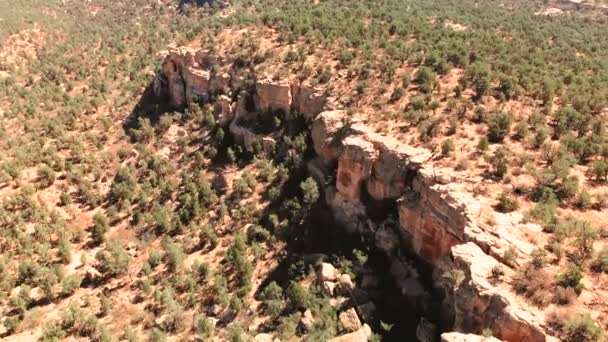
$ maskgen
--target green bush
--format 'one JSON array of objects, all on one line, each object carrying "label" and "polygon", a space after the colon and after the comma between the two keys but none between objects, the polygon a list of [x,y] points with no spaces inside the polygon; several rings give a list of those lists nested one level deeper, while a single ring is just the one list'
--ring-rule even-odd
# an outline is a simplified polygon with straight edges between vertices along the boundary
[{"label": "green bush", "polygon": [[503,141],[505,137],[509,134],[511,128],[512,120],[512,114],[505,112],[499,112],[491,115],[487,118],[488,132],[488,137],[489,141],[495,143],[499,143]]},{"label": "green bush", "polygon": [[497,198],[499,202],[498,203],[496,207],[496,208],[499,212],[506,213],[512,212],[518,209],[519,205],[517,199],[515,198],[510,197],[507,193],[503,192],[503,193],[499,194],[498,198]]},{"label": "green bush", "polygon": [[573,288],[579,296],[584,288],[584,285],[580,282],[583,277],[582,269],[581,271],[580,267],[573,263],[568,263],[565,270],[557,275],[556,279],[559,284],[564,287],[568,287]]},{"label": "green bush", "polygon": [[445,139],[447,140],[444,140],[441,146],[441,154],[444,156],[446,156],[453,152],[455,148],[454,142],[450,139]]},{"label": "green bush", "polygon": [[604,247],[597,255],[595,259],[592,264],[592,267],[595,271],[600,272],[608,272],[608,247]]},{"label": "green bush", "polygon": [[565,322],[564,329],[570,341],[600,341],[605,338],[605,333],[602,328],[601,325],[594,321],[588,313],[580,313]]}]

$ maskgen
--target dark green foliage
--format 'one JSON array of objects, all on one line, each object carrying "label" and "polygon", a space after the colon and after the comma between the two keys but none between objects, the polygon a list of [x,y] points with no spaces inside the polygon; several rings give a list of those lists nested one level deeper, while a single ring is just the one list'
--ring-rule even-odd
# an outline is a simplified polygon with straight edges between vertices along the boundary
[{"label": "dark green foliage", "polygon": [[414,81],[418,86],[419,90],[424,93],[429,93],[434,89],[436,75],[433,71],[426,67],[421,67],[417,72],[415,76]]},{"label": "dark green foliage", "polygon": [[503,141],[505,137],[509,134],[511,128],[512,120],[512,114],[505,112],[500,112],[489,115],[487,118],[488,132],[488,137],[489,141],[495,143],[499,143]]},{"label": "dark green foliage", "polygon": [[289,305],[294,309],[305,309],[309,307],[311,303],[311,296],[307,288],[306,288],[299,283],[292,281],[286,292],[287,297],[289,301]]},{"label": "dark green foliage", "polygon": [[508,213],[517,210],[519,207],[519,205],[516,198],[513,198],[506,193],[502,192],[497,198],[499,202],[496,207],[496,208],[499,212]]},{"label": "dark green foliage", "polygon": [[573,263],[568,263],[565,270],[558,274],[556,279],[559,284],[564,287],[572,287],[579,296],[585,286],[580,282],[583,277],[582,271],[579,266]]},{"label": "dark green foliage", "polygon": [[493,168],[493,172],[494,176],[502,179],[506,174],[508,170],[509,158],[510,153],[505,147],[499,146],[494,152],[493,156],[487,157]]},{"label": "dark green foliage", "polygon": [[448,139],[444,140],[441,146],[441,154],[444,156],[446,156],[453,152],[455,148],[454,143],[451,139]]},{"label": "dark green foliage", "polygon": [[320,196],[318,186],[315,180],[311,176],[304,181],[299,185],[303,193],[303,200],[304,204],[308,205],[312,205],[317,202]]},{"label": "dark green foliage", "polygon": [[93,218],[93,226],[91,229],[91,237],[94,243],[99,244],[104,242],[106,233],[109,229],[110,225],[109,221],[106,216],[100,213],[96,213]]},{"label": "dark green foliage", "polygon": [[108,276],[112,276],[123,275],[127,273],[130,260],[130,257],[124,248],[118,244],[113,242],[108,242],[105,249],[101,250],[96,253],[95,258],[98,263],[98,270]]}]

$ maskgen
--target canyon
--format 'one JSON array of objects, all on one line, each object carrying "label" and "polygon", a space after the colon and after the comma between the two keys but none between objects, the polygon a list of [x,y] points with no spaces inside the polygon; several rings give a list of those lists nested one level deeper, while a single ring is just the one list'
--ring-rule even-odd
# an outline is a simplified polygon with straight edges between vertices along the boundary
[{"label": "canyon", "polygon": [[[390,264],[390,272],[403,297],[423,307],[429,303],[420,289],[424,287],[438,294],[434,300],[439,302],[439,316],[432,321],[443,332],[458,332],[442,334],[443,341],[482,341],[480,336],[458,334],[480,334],[488,329],[498,339],[506,341],[552,341],[556,339],[548,335],[543,313],[527,304],[517,296],[508,282],[515,272],[504,258],[505,250],[515,251],[517,264],[525,264],[534,245],[509,236],[509,230],[521,224],[521,217],[495,212],[496,222],[492,225],[482,221],[479,201],[449,169],[437,168],[433,166],[433,153],[425,149],[410,146],[394,138],[380,134],[357,118],[321,87],[315,87],[290,78],[276,78],[250,70],[244,75],[233,68],[224,73],[213,67],[219,59],[207,50],[180,48],[165,53],[161,72],[152,80],[155,96],[167,96],[173,108],[181,108],[194,101],[214,104],[216,119],[232,134],[234,141],[245,146],[272,149],[281,137],[281,131],[274,131],[269,123],[275,117],[284,117],[288,120],[302,120],[308,128],[315,155],[306,158],[308,172],[317,182],[336,221],[341,223],[349,233],[365,236],[383,253]],[[498,269],[504,274],[499,282],[491,277]],[[525,229],[540,230],[537,225],[527,224]]]}]

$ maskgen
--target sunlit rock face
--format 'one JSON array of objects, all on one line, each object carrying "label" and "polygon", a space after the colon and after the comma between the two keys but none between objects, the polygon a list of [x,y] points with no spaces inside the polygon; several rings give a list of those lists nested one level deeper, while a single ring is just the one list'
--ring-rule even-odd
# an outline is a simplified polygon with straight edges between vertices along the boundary
[{"label": "sunlit rock face", "polygon": [[[436,286],[444,288],[447,294],[442,307],[450,315],[454,331],[479,333],[484,329],[491,329],[497,338],[508,341],[545,341],[551,339],[545,335],[537,312],[527,307],[509,290],[487,281],[494,266],[500,265],[504,249],[512,247],[526,255],[530,247],[524,242],[514,244],[512,239],[501,235],[500,225],[513,223],[510,217],[497,219],[497,226],[491,229],[479,221],[481,206],[471,194],[463,190],[448,170],[435,169],[429,162],[431,154],[428,150],[410,146],[395,139],[378,134],[371,128],[350,118],[344,110],[331,109],[330,100],[320,89],[304,86],[292,80],[274,80],[266,76],[257,79],[247,91],[239,87],[245,83],[242,74],[209,71],[219,61],[207,52],[176,49],[167,54],[159,77],[154,80],[154,92],[164,89],[174,107],[182,107],[193,101],[214,101],[214,112],[219,124],[228,128],[236,143],[247,145],[258,144],[271,151],[280,133],[263,134],[248,125],[261,114],[300,113],[308,123],[316,157],[309,162],[308,169],[322,187],[325,199],[335,218],[351,232],[365,233],[375,239],[373,243],[388,256],[391,263],[390,272],[406,296],[414,296],[424,292],[421,284],[413,275],[417,273],[399,259],[400,251],[413,252],[423,261],[434,267],[437,275],[459,269],[465,276],[458,288],[449,288],[439,276],[435,276]],[[373,204],[391,211],[385,215],[391,218],[381,222],[370,220],[369,211]],[[485,341],[476,335],[443,334],[443,341]],[[240,91],[235,102],[233,92]]]}]

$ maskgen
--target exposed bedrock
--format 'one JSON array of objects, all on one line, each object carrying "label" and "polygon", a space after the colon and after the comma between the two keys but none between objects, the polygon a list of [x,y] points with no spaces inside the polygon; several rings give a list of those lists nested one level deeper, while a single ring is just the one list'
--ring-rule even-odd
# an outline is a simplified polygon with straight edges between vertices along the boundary
[{"label": "exposed bedrock", "polygon": [[[218,73],[211,66],[219,60],[207,52],[178,49],[168,52],[160,74],[155,81],[154,89],[164,89],[174,106],[181,107],[194,100],[205,102],[214,101],[216,114],[221,125],[228,126],[237,143],[249,145],[259,143],[270,149],[282,132],[266,132],[255,127],[261,115],[300,113],[309,124],[316,157],[308,162],[309,173],[315,177],[325,192],[325,198],[336,219],[350,231],[372,236],[375,245],[387,255],[393,277],[406,297],[424,296],[424,289],[416,277],[416,268],[404,261],[401,256],[414,253],[424,263],[432,268],[434,286],[445,293],[441,312],[445,321],[441,328],[463,333],[442,334],[443,341],[493,341],[469,333],[479,334],[489,328],[497,338],[508,341],[545,341],[554,339],[545,335],[540,314],[527,306],[515,295],[507,283],[493,284],[488,281],[492,268],[502,264],[501,257],[508,248],[516,250],[521,263],[533,247],[523,241],[514,241],[502,233],[501,226],[513,225],[514,218],[496,213],[497,225],[491,228],[480,221],[481,204],[456,180],[451,179],[450,171],[432,168],[430,151],[404,144],[395,139],[378,134],[371,128],[349,117],[346,111],[332,109],[331,100],[320,90],[291,80],[275,81],[265,75],[258,78],[251,72],[248,77],[254,82],[250,89],[242,90],[245,78],[241,72]],[[449,285],[442,275],[459,269],[465,277],[457,286]],[[506,273],[513,272],[505,265]]]}]

